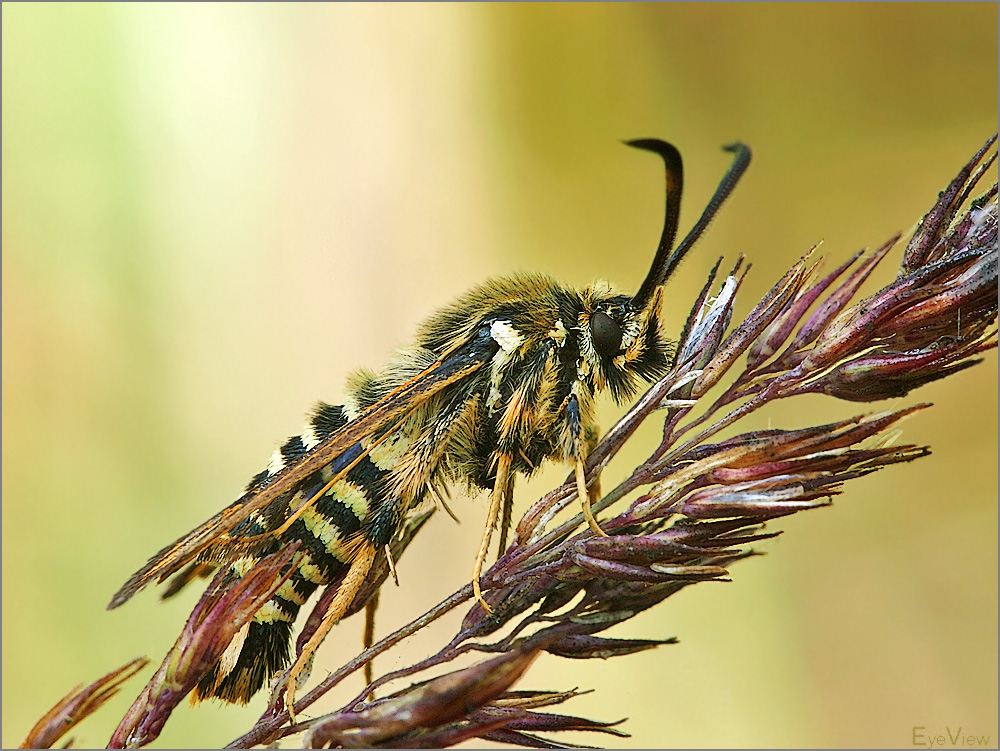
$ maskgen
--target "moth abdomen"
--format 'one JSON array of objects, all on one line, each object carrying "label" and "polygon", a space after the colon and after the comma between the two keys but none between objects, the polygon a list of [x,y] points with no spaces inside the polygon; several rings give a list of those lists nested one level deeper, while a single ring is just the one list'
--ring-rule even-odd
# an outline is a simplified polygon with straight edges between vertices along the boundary
[{"label": "moth abdomen", "polygon": [[[291,497],[285,496],[235,528],[231,549],[238,550],[242,537],[249,549],[227,565],[227,575],[235,584],[264,557],[293,542],[299,542],[299,552],[293,564],[296,568],[273,596],[234,639],[218,661],[204,675],[194,693],[194,700],[216,698],[235,703],[245,703],[290,662],[292,626],[301,608],[318,587],[334,582],[349,567],[359,538],[379,548],[387,544],[395,530],[397,516],[388,489],[388,471],[359,444],[303,482]],[[310,430],[317,435],[335,430],[337,422],[346,417],[343,407],[320,406],[305,433],[308,441]],[[251,484],[265,482],[280,456],[290,456],[303,441],[302,435],[291,438],[272,458],[268,469],[256,476]],[[286,530],[276,534],[289,518]]]},{"label": "moth abdomen", "polygon": [[[216,698],[229,702],[244,704],[278,672],[288,665],[290,658],[290,645],[293,623],[301,605],[291,600],[290,596],[303,601],[315,590],[316,585],[304,581],[298,570],[283,584],[280,594],[276,594],[235,637],[218,661],[212,665],[199,682],[192,695],[194,701]],[[234,582],[242,575],[231,570]],[[249,558],[241,561],[253,565],[253,559]],[[292,589],[298,591],[292,596]]]}]

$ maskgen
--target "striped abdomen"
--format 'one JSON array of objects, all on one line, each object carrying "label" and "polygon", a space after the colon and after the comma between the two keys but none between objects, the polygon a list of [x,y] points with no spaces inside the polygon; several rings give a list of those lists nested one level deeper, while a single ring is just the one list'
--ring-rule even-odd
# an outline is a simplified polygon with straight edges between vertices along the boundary
[{"label": "striped abdomen", "polygon": [[[219,661],[207,672],[195,690],[194,699],[219,698],[231,702],[246,703],[269,679],[289,664],[292,626],[300,608],[319,586],[328,584],[344,571],[351,559],[351,540],[362,536],[378,548],[388,543],[398,524],[399,504],[390,499],[389,486],[393,459],[408,446],[403,432],[386,440],[381,449],[359,459],[364,450],[360,443],[299,485],[295,492],[283,497],[236,528],[234,534],[245,537],[265,535],[281,526],[291,513],[316,496],[333,477],[357,459],[357,463],[323,495],[313,501],[280,537],[272,537],[257,548],[228,563],[229,576],[239,580],[263,557],[273,553],[289,542],[300,541],[299,558],[294,571],[273,597],[238,634]],[[289,439],[272,458],[267,469],[250,482],[251,489],[348,422],[344,408],[321,404],[303,434]]]}]

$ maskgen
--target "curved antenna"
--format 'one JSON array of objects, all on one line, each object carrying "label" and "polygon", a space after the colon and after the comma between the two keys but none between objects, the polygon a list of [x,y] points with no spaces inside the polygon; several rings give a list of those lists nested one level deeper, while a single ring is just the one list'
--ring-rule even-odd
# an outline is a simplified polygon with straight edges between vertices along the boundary
[{"label": "curved antenna", "polygon": [[[722,148],[735,154],[732,165],[724,176],[698,221],[672,253],[670,251],[677,229],[682,184],[680,155],[672,145],[654,139],[627,142],[629,145],[658,153],[665,161],[667,172],[667,205],[663,231],[659,247],[647,277],[632,300],[633,304],[639,308],[645,307],[657,286],[664,284],[702,234],[730,194],[750,164],[752,154],[749,147],[739,142],[728,144]],[[676,175],[671,174],[676,168]]]},{"label": "curved antenna", "polygon": [[658,139],[637,139],[624,142],[626,145],[658,154],[665,162],[666,184],[666,200],[664,224],[659,245],[649,272],[632,301],[635,306],[640,309],[644,308],[656,289],[666,278],[670,261],[670,254],[676,235],[679,221],[681,196],[683,189],[683,165],[680,153],[673,145]]}]

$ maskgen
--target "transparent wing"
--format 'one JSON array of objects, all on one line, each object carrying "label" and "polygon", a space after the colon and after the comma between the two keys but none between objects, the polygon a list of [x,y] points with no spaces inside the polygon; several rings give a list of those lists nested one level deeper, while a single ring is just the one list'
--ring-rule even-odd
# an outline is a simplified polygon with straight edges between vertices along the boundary
[{"label": "transparent wing", "polygon": [[205,522],[156,554],[117,591],[108,605],[108,610],[118,607],[153,580],[163,581],[189,564],[203,551],[257,511],[262,509],[285,493],[293,490],[304,480],[337,458],[361,440],[400,420],[445,388],[472,375],[491,359],[497,348],[488,326],[484,326],[425,370],[367,409],[356,418],[252,489]]}]

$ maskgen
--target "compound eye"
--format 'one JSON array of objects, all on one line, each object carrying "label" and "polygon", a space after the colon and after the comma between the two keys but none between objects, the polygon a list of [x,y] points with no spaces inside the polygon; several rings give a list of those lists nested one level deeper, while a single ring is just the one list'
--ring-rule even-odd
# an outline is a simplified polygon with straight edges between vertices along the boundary
[{"label": "compound eye", "polygon": [[590,322],[590,328],[593,344],[599,355],[606,357],[613,357],[620,353],[623,333],[621,326],[610,316],[602,311],[598,311],[592,315]]}]

